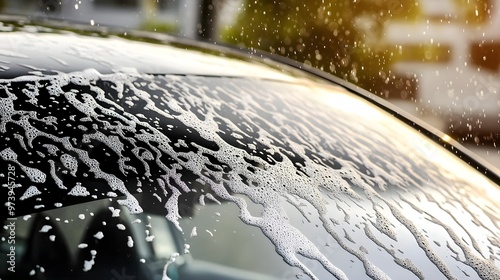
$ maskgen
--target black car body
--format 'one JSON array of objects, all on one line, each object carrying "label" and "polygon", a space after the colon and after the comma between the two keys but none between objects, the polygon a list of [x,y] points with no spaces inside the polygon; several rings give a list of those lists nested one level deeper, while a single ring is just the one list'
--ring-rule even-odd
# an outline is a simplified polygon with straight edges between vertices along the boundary
[{"label": "black car body", "polygon": [[499,177],[443,134],[436,133],[361,90],[309,69],[301,70],[255,53],[247,55],[219,46],[207,46],[158,34],[114,33],[105,30],[39,26],[16,20],[2,22],[0,37],[0,181],[3,204],[0,279],[307,279],[417,278],[440,279],[500,279],[500,202]]}]

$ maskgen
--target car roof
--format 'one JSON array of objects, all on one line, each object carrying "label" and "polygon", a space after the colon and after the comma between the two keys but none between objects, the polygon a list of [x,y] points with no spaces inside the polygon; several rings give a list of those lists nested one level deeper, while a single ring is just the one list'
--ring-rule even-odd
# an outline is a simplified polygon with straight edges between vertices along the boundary
[{"label": "car roof", "polygon": [[0,78],[11,78],[34,73],[47,74],[61,72],[65,73],[93,68],[101,73],[125,72],[129,69],[136,69],[139,73],[239,77],[270,79],[285,81],[294,81],[294,75],[304,76],[290,67],[263,59],[247,62],[248,58],[234,52],[228,52],[228,47],[212,45],[208,49],[209,44],[174,37],[169,35],[136,31],[109,30],[105,28],[94,28],[87,26],[75,25],[47,22],[43,25],[30,24],[22,18],[10,18],[0,17],[0,32],[2,32],[2,44],[0,48],[0,62],[3,66],[0,70]]}]

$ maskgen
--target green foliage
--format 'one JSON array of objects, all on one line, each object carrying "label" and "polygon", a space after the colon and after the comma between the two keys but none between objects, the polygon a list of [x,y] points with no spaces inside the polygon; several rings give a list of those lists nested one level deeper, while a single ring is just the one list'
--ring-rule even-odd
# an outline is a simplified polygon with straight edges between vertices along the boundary
[{"label": "green foliage", "polygon": [[143,22],[139,27],[140,30],[149,31],[159,32],[163,33],[167,33],[171,34],[177,32],[178,28],[176,25],[157,21],[152,20],[148,20],[148,21]]},{"label": "green foliage", "polygon": [[222,39],[228,42],[276,53],[313,66],[355,83],[364,88],[377,92],[381,92],[381,88],[386,82],[390,65],[394,55],[391,49],[384,45],[383,38],[383,28],[386,20],[415,20],[419,15],[418,3],[414,1],[388,0],[330,0],[320,1],[298,0],[279,1],[265,0],[258,1],[246,0],[242,11],[238,17],[235,25],[228,28],[222,33]]}]

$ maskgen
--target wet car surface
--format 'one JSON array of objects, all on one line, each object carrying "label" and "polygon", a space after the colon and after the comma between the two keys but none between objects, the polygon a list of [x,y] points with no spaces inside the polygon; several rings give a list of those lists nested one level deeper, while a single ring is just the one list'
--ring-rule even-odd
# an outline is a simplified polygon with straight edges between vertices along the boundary
[{"label": "wet car surface", "polygon": [[0,37],[5,44],[0,45],[0,177],[5,205],[2,211],[3,228],[0,260],[8,265],[0,270],[0,279],[119,279],[127,276],[136,279],[348,279],[403,279],[500,279],[499,176],[474,161],[464,162],[441,145],[461,155],[466,155],[450,147],[451,140],[442,135],[438,143],[424,135],[430,133],[417,126],[418,130],[367,99],[331,82],[267,59],[252,59],[179,42],[174,39],[129,39],[97,32],[83,35],[55,28],[5,22]]}]

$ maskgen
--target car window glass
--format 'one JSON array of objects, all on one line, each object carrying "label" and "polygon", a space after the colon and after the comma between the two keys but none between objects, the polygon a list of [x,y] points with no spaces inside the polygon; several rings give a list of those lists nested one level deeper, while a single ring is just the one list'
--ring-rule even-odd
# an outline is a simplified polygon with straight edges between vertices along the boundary
[{"label": "car window glass", "polygon": [[[89,277],[97,277],[127,264],[135,275],[160,274],[165,270],[191,276],[200,271],[229,275],[236,273],[218,265],[230,263],[238,273],[267,272],[276,278],[288,273],[301,277],[346,276],[357,278],[374,276],[415,277],[438,275],[448,278],[458,274],[495,275],[497,260],[489,260],[497,250],[496,207],[497,187],[479,173],[383,110],[337,87],[316,84],[308,80],[297,80],[295,84],[269,80],[127,73],[103,74],[90,71],[44,77],[33,76],[1,81],[1,96],[4,116],[0,128],[11,131],[0,148],[3,169],[16,168],[16,214],[22,216],[55,208],[84,207],[70,214],[76,226],[70,229],[78,232],[67,239],[87,245],[70,246],[56,238],[62,255],[55,255],[52,260],[73,260],[77,271],[89,271]],[[225,234],[232,234],[218,227],[227,218],[252,230],[233,228],[241,237],[232,241],[251,240],[264,246],[240,256],[254,259],[264,253],[266,260],[256,265],[237,258]],[[43,213],[32,217],[34,227],[27,236],[28,243],[49,242],[41,229],[59,231],[58,220]],[[153,237],[166,231],[166,223],[153,224],[164,216],[173,238],[159,237],[157,247]],[[193,255],[193,265],[182,266],[186,243]],[[265,265],[275,261],[296,267],[290,270]],[[151,251],[161,254],[160,259],[151,261],[145,257]],[[31,266],[39,265],[39,255],[34,254]],[[96,209],[85,205],[98,200]],[[98,242],[99,233],[103,232],[103,242]],[[195,227],[197,234],[188,242]],[[189,217],[204,217],[199,222]],[[46,257],[48,272],[51,259]],[[177,241],[180,232],[184,242]]]}]

